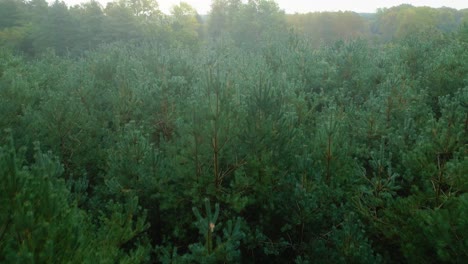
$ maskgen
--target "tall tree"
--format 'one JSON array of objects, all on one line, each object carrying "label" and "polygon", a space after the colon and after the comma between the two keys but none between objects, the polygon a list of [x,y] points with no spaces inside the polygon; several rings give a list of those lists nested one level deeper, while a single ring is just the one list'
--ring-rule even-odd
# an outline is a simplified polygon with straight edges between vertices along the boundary
[{"label": "tall tree", "polygon": [[133,14],[136,16],[141,17],[148,17],[159,14],[159,5],[156,0],[120,0],[120,4],[122,4],[129,7],[133,10]]},{"label": "tall tree", "polygon": [[181,2],[180,4],[173,7],[171,11],[172,19],[172,29],[178,42],[184,43],[190,46],[194,46],[199,38],[200,34],[201,25],[198,19],[198,14],[194,8],[185,2]]},{"label": "tall tree", "polygon": [[47,16],[43,17],[39,24],[35,29],[33,35],[33,44],[36,52],[41,52],[48,48],[52,48],[59,54],[66,54],[74,45],[77,35],[77,22],[71,15],[68,8],[64,2],[56,0],[48,9]]},{"label": "tall tree", "polygon": [[211,7],[211,10],[209,14],[208,27],[208,32],[211,38],[217,38],[225,34],[229,34],[234,23],[234,18],[240,10],[242,4],[242,0],[213,0]]},{"label": "tall tree", "polygon": [[104,11],[105,15],[104,26],[104,36],[106,41],[127,40],[136,38],[141,37],[142,33],[142,28],[138,26],[138,19],[134,15],[133,10],[123,2],[118,3],[116,2],[108,3]]},{"label": "tall tree", "polygon": [[79,6],[72,7],[70,11],[72,15],[77,22],[79,27],[79,37],[77,43],[75,43],[75,48],[81,51],[87,50],[91,48],[95,48],[99,44],[103,42],[103,28],[105,17],[104,13],[100,4],[96,1],[93,0],[89,2],[84,3]]},{"label": "tall tree", "polygon": [[22,12],[22,8],[24,4],[22,1],[18,0],[1,0],[0,3],[0,30],[9,27],[17,26],[21,25]]}]

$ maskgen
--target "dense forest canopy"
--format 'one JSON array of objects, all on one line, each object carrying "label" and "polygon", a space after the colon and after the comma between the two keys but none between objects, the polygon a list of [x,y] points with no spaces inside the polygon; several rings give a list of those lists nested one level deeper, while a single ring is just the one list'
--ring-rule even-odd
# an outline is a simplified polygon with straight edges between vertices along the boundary
[{"label": "dense forest canopy", "polygon": [[174,7],[169,14],[162,13],[156,0],[119,0],[103,6],[94,1],[70,7],[59,1],[49,4],[44,0],[0,0],[0,240],[0,263],[454,263],[464,263],[468,257],[468,10],[401,5],[364,15],[352,12],[328,12],[286,15],[273,0],[213,0],[210,13],[203,17],[184,1]]}]

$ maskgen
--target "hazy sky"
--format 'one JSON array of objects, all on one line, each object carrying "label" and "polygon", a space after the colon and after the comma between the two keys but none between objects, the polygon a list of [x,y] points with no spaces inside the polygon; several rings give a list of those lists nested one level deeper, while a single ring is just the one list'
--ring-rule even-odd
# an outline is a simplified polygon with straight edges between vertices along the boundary
[{"label": "hazy sky", "polygon": [[[280,7],[288,13],[293,13],[297,12],[302,13],[318,11],[345,11],[347,10],[359,12],[375,12],[377,8],[395,6],[406,3],[416,6],[423,6],[440,7],[445,6],[460,9],[468,8],[468,0],[409,0],[405,1],[391,0],[276,0]],[[200,14],[206,14],[210,9],[211,0],[186,0],[184,1],[195,7]],[[168,13],[171,8],[174,4],[178,4],[181,0],[157,0],[162,11]],[[90,0],[64,0],[68,5],[72,5],[88,1]],[[111,2],[113,0],[96,0],[100,2],[104,7],[107,2]],[[52,2],[54,0],[48,0]]]}]

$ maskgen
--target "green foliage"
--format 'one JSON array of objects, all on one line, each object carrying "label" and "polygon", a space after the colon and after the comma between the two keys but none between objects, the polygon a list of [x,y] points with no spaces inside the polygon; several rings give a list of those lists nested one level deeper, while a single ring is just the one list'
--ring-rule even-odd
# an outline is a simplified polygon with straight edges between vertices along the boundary
[{"label": "green foliage", "polygon": [[389,40],[395,38],[404,38],[416,33],[427,32],[442,32],[447,33],[457,31],[460,21],[455,18],[461,16],[461,12],[454,9],[446,8],[442,8],[436,9],[428,7],[414,7],[403,3],[402,5],[390,8],[379,9],[375,20],[374,27],[379,34],[385,39]]},{"label": "green foliage", "polygon": [[298,14],[299,13],[287,15],[287,22],[298,32],[310,38],[314,46],[318,46],[323,43],[331,44],[338,40],[369,37],[370,33],[368,22],[365,18],[354,12],[314,12],[316,13]]},{"label": "green foliage", "polygon": [[[181,256],[177,255],[177,248],[173,249],[172,253],[164,247],[159,249],[161,259],[163,263],[217,263],[224,262],[231,263],[240,261],[240,253],[239,249],[240,241],[244,236],[244,234],[241,230],[241,219],[237,218],[235,222],[228,220],[225,224],[217,222],[220,210],[218,204],[215,205],[215,211],[213,214],[209,200],[206,197],[205,202],[205,217],[202,216],[197,208],[193,206],[192,210],[197,220],[195,224],[201,236],[203,237],[204,243],[200,242],[189,245],[190,252]],[[217,234],[219,230],[222,230],[222,235]]]},{"label": "green foliage", "polygon": [[173,17],[172,25],[171,25],[175,39],[178,42],[188,46],[196,46],[198,40],[203,34],[202,29],[202,25],[200,20],[198,14],[195,9],[186,3],[182,2],[178,5],[173,7],[171,12]]},{"label": "green foliage", "polygon": [[244,3],[238,0],[217,0],[213,2],[208,22],[207,29],[209,36],[214,39],[226,38],[232,38],[237,44],[250,49],[255,48],[257,42],[263,39],[276,30],[284,30],[285,26],[285,22],[283,14],[279,7],[274,1],[268,0],[254,0]]},{"label": "green foliage", "polygon": [[196,225],[201,235],[204,236],[205,243],[203,248],[200,244],[191,244],[189,247],[192,252],[192,256],[188,258],[189,262],[198,260],[201,263],[206,263],[230,262],[238,260],[240,256],[240,252],[238,251],[239,241],[242,238],[243,234],[240,230],[240,218],[237,219],[234,225],[230,219],[227,223],[226,226],[223,230],[223,241],[220,236],[216,236],[215,230],[220,228],[216,225],[222,226],[220,222],[218,225],[217,221],[219,214],[219,204],[215,204],[215,211],[213,215],[210,204],[208,199],[205,199],[206,218],[202,217],[196,206],[192,209],[197,219]]},{"label": "green foliage", "polygon": [[36,50],[44,50],[51,47],[56,53],[62,55],[66,54],[74,41],[77,35],[75,31],[76,27],[76,22],[70,14],[68,8],[64,2],[60,2],[57,0],[50,6],[46,15],[39,23],[35,32],[33,45]]},{"label": "green foliage", "polygon": [[127,253],[123,250],[122,245],[132,239],[145,228],[144,218],[140,218],[135,224],[131,215],[137,212],[137,201],[133,200],[126,209],[116,206],[110,206],[111,215],[102,214],[97,223],[84,211],[78,208],[65,184],[64,180],[60,178],[64,170],[62,165],[50,154],[45,154],[40,151],[39,144],[35,145],[34,161],[29,166],[25,166],[24,151],[16,152],[11,142],[4,147],[0,148],[0,163],[2,182],[1,197],[2,207],[0,215],[1,230],[0,237],[0,259],[4,262],[10,263],[25,262],[87,262],[98,259],[104,262],[111,262],[118,260],[129,263],[141,262],[147,258],[148,250],[142,245],[137,245]]},{"label": "green foliage", "polygon": [[[211,263],[300,263],[463,262],[467,257],[467,144],[468,60],[462,31],[452,31],[462,19],[457,10],[401,7],[382,10],[364,19],[353,13],[331,13],[285,16],[273,1],[214,1],[209,17],[200,17],[191,6],[182,3],[173,8],[171,17],[160,12],[155,1],[123,1],[111,3],[104,9],[95,1],[70,8],[57,1],[49,7],[43,0],[24,2],[7,0],[12,16],[1,17],[0,42],[0,129],[10,131],[0,144],[0,203],[0,262]],[[306,32],[306,25],[318,25],[319,32]],[[284,31],[288,21],[295,29]],[[322,40],[308,38],[316,33]]]}]

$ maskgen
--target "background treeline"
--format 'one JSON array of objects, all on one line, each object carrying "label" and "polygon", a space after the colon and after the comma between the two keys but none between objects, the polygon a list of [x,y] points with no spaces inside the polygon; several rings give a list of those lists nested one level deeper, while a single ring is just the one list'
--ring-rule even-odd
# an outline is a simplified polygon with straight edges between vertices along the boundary
[{"label": "background treeline", "polygon": [[458,10],[447,8],[414,7],[410,5],[401,5],[396,7],[380,9],[376,13],[362,14],[351,12],[326,12],[302,14],[287,15],[287,22],[299,31],[317,42],[322,41],[329,43],[343,38],[352,39],[357,37],[381,41],[388,41],[405,38],[415,33],[419,33],[423,32],[427,34],[446,33],[454,33],[461,30],[465,30],[468,25],[468,9]]},{"label": "background treeline", "polygon": [[70,8],[59,2],[0,0],[1,51],[0,56],[0,257],[2,263],[374,263],[464,263],[468,257],[468,28],[462,11],[401,6],[365,16],[348,13],[322,13],[286,16],[273,1],[263,0],[248,1],[216,0],[208,17],[200,16],[184,2],[174,8],[171,15],[162,14],[154,1],[125,1],[112,3],[103,8],[94,2]]},{"label": "background treeline", "polygon": [[59,55],[82,55],[84,51],[95,48],[104,43],[111,43],[117,41],[133,41],[150,40],[169,45],[197,46],[201,42],[227,34],[239,43],[251,42],[256,43],[260,35],[291,29],[309,39],[311,45],[330,44],[338,40],[362,38],[382,42],[405,38],[415,33],[436,34],[458,33],[463,32],[463,37],[468,40],[468,9],[460,10],[445,8],[414,7],[408,4],[386,9],[380,9],[374,14],[360,14],[352,12],[322,12],[303,14],[284,14],[275,3],[270,1],[252,0],[244,4],[239,0],[213,0],[211,13],[207,15],[199,15],[194,8],[183,2],[173,7],[169,15],[160,11],[156,0],[122,0],[108,3],[105,7],[94,1],[69,7],[64,2],[56,1],[48,6],[46,0],[0,0],[0,47],[5,47],[33,56],[52,48]]}]

